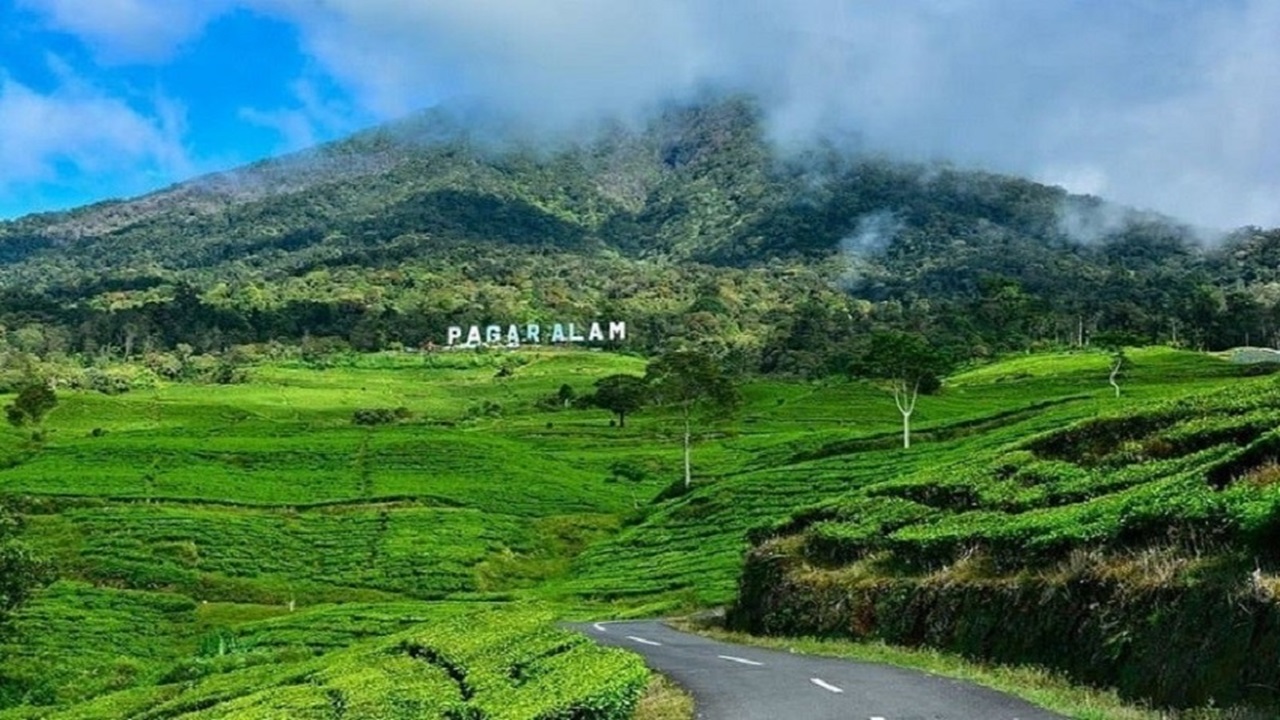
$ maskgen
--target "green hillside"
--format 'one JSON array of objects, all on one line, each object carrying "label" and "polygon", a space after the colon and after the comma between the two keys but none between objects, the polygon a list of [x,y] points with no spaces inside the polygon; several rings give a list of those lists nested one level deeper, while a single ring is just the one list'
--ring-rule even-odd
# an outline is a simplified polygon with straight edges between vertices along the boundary
[{"label": "green hillside", "polygon": [[[327,370],[276,363],[249,368],[248,382],[230,387],[175,383],[111,396],[91,391],[63,392],[37,435],[15,428],[4,433],[0,489],[25,516],[24,540],[50,561],[61,578],[20,610],[0,650],[0,707],[22,706],[3,716],[52,717],[216,717],[307,716],[341,695],[352,717],[454,717],[463,703],[488,717],[534,717],[559,703],[587,702],[598,718],[624,717],[648,677],[634,660],[582,646],[585,638],[550,631],[548,610],[494,609],[492,646],[459,646],[460,662],[475,659],[477,677],[534,662],[542,684],[461,697],[445,671],[416,690],[403,684],[428,664],[398,637],[415,625],[445,633],[436,620],[466,611],[471,630],[477,606],[529,598],[540,581],[566,573],[570,558],[588,543],[615,530],[636,494],[655,495],[661,479],[626,488],[604,482],[615,454],[632,454],[660,468],[676,449],[610,430],[605,413],[591,410],[539,410],[538,403],[566,382],[586,389],[597,376],[644,367],[637,359],[594,352],[509,356],[346,356]],[[408,408],[399,424],[354,425],[356,410],[386,406]],[[528,658],[495,656],[495,647],[522,648],[528,632]]]},{"label": "green hillside", "polygon": [[[929,645],[984,659],[1049,667],[1132,696],[1175,706],[1274,701],[1277,555],[1280,385],[1264,377],[1177,396],[1130,390],[1153,399],[1117,401],[1084,415],[1058,412],[988,434],[993,444],[964,443],[965,452],[862,478],[828,499],[751,530],[753,546],[739,585],[732,622],[753,632],[876,638],[903,645]],[[1047,358],[1029,358],[954,377],[956,391],[1004,378],[1027,386],[1064,364]],[[1177,377],[1179,363],[1162,368],[1169,380]]]},{"label": "green hillside", "polygon": [[757,102],[747,97],[721,97],[662,109],[638,127],[603,126],[570,142],[548,145],[503,136],[441,108],[302,153],[185,183],[151,195],[0,223],[0,321],[8,348],[39,355],[153,355],[153,370],[173,373],[184,346],[212,354],[250,343],[341,343],[366,352],[443,341],[450,325],[622,318],[630,323],[629,348],[653,352],[679,339],[722,346],[747,371],[818,377],[843,370],[870,330],[886,327],[926,332],[962,359],[981,359],[1008,351],[1087,345],[1101,333],[1125,333],[1136,341],[1209,349],[1274,343],[1280,323],[1274,288],[1280,233],[1245,227],[1208,241],[1178,221],[1017,178],[949,166],[913,164],[843,152],[829,143],[785,150],[770,143]]},{"label": "green hillside", "polygon": [[[1280,402],[1272,380],[1208,355],[1165,349],[1133,350],[1119,400],[1106,383],[1109,358],[1100,352],[1023,356],[961,372],[920,403],[912,451],[900,449],[900,420],[887,392],[862,381],[746,381],[738,410],[699,423],[693,491],[680,495],[679,419],[671,410],[649,407],[614,428],[606,411],[547,402],[564,383],[586,393],[600,376],[645,370],[641,359],[599,352],[344,355],[319,363],[269,362],[247,367],[245,383],[229,386],[169,383],[116,395],[64,390],[34,442],[28,430],[4,432],[0,489],[26,517],[24,540],[52,560],[60,578],[16,613],[0,658],[0,718],[313,716],[340,700],[354,717],[430,717],[462,702],[494,717],[540,717],[531,709],[598,695],[628,709],[645,678],[625,656],[603,655],[549,627],[549,618],[648,614],[727,603],[736,597],[748,542],[775,535],[816,568],[894,553],[905,568],[945,561],[958,548],[984,543],[998,568],[1053,562],[1074,549],[1107,551],[1183,528],[1215,529],[1226,518],[1239,530],[1213,536],[1221,555],[1262,552],[1273,510],[1267,483],[1243,482],[1216,494],[1197,472],[1257,460]],[[432,675],[413,643],[427,637],[482,677],[543,657],[545,685],[461,696],[449,673]],[[1163,417],[1073,465],[1058,457],[1114,416]],[[408,415],[391,425],[356,426],[357,409],[407,407]],[[462,646],[448,628],[492,621],[494,631]],[[618,461],[643,469],[639,484],[614,479]],[[1170,448],[1157,464],[1138,462],[1141,448]],[[738,603],[788,601],[762,589]],[[575,668],[573,683],[556,679],[561,666]],[[1220,403],[1234,411],[1212,420]],[[478,603],[492,609],[476,621]]]},{"label": "green hillside", "polygon": [[[1280,231],[1246,227],[1211,238],[1173,219],[991,172],[852,154],[829,142],[782,149],[771,142],[756,100],[724,96],[660,108],[639,125],[607,125],[551,145],[496,131],[504,122],[433,110],[317,148],[132,198],[0,223],[0,539],[0,720],[52,717],[628,718],[648,678],[631,655],[601,652],[553,626],[558,619],[644,616],[730,605],[729,621],[757,633],[826,635],[942,648],[986,661],[1031,663],[1165,707],[1277,703],[1280,619],[1276,609],[1280,394],[1266,346],[1280,344]],[[450,327],[625,321],[627,337],[577,346],[443,348]],[[706,361],[685,417],[678,393],[646,373],[682,352]],[[646,403],[622,420],[592,400],[599,380],[621,374]],[[885,381],[923,390],[903,449],[903,423]],[[698,407],[695,395],[714,386],[718,404]],[[683,482],[687,420],[693,482]]]}]

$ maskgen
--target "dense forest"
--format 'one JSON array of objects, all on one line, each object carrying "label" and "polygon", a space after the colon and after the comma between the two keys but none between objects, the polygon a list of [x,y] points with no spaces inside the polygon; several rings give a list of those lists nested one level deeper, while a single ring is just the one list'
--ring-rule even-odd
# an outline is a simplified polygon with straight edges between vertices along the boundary
[{"label": "dense forest", "polygon": [[144,197],[0,222],[0,342],[11,365],[24,357],[71,358],[88,366],[106,359],[142,359],[160,375],[184,372],[190,358],[252,351],[413,348],[443,341],[448,325],[623,319],[629,323],[629,348],[647,353],[676,343],[710,345],[741,371],[809,375],[846,371],[873,329],[920,332],[961,360],[1038,347],[1084,345],[1102,335],[1208,349],[1280,343],[1280,230],[1242,228],[1212,240],[1175,220],[1005,175],[847,154],[828,144],[782,151],[769,142],[759,111],[750,99],[731,98],[665,109],[643,128],[603,125],[591,139],[545,146],[511,139],[437,110],[292,156],[185,183]]}]

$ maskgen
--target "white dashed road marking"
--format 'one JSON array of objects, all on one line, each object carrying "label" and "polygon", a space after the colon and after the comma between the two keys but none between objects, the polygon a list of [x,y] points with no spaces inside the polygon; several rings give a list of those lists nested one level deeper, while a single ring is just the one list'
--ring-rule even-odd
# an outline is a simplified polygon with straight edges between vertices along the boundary
[{"label": "white dashed road marking", "polygon": [[811,678],[811,682],[817,686],[832,692],[835,693],[843,693],[842,689],[826,682],[818,678]]},{"label": "white dashed road marking", "polygon": [[661,643],[635,636],[627,636],[627,638],[636,642],[639,643],[652,646],[661,646]]},{"label": "white dashed road marking", "polygon": [[600,623],[595,623],[593,626],[594,629],[599,632],[607,632],[606,628]]},{"label": "white dashed road marking", "polygon": [[718,655],[719,658],[725,660],[751,666],[762,666],[763,663],[743,658],[732,656],[722,655]]}]

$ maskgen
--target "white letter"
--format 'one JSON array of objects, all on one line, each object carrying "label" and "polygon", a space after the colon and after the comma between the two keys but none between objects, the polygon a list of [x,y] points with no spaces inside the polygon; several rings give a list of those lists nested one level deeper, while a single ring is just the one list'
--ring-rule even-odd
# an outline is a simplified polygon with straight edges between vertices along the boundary
[{"label": "white letter", "polygon": [[526,341],[532,344],[540,344],[540,326],[536,324],[528,324],[526,327]]},{"label": "white letter", "polygon": [[566,341],[563,324],[555,323],[553,327],[551,342],[556,343],[562,343]]},{"label": "white letter", "polygon": [[520,344],[520,329],[514,325],[507,328],[507,344],[513,346],[513,347]]},{"label": "white letter", "polygon": [[604,335],[601,327],[598,322],[593,322],[590,327],[590,330],[588,336],[588,340],[592,342],[604,341]]},{"label": "white letter", "polygon": [[462,337],[462,331],[461,327],[455,326],[450,326],[447,331],[447,345],[452,346]]},{"label": "white letter", "polygon": [[568,338],[570,342],[582,342],[585,338],[581,334],[577,334],[575,330],[575,326],[573,323],[569,323],[568,327],[569,329],[569,336]]},{"label": "white letter", "polygon": [[492,325],[485,328],[485,342],[491,344],[500,342],[502,333],[500,326]]},{"label": "white letter", "polygon": [[467,340],[467,346],[476,346],[481,344],[482,340],[480,330],[478,326],[472,325],[469,330]]},{"label": "white letter", "polygon": [[610,322],[609,324],[609,340],[626,340],[626,322]]}]

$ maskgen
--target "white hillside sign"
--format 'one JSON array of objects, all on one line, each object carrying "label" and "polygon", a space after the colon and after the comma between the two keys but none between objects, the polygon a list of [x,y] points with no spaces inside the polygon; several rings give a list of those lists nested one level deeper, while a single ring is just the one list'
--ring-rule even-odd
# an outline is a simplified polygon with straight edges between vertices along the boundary
[{"label": "white hillside sign", "polygon": [[465,330],[460,325],[447,328],[446,347],[508,346],[517,347],[527,344],[583,344],[625,341],[627,336],[626,322],[609,321],[580,326],[574,323],[557,323],[547,326],[537,324],[473,325]]}]

